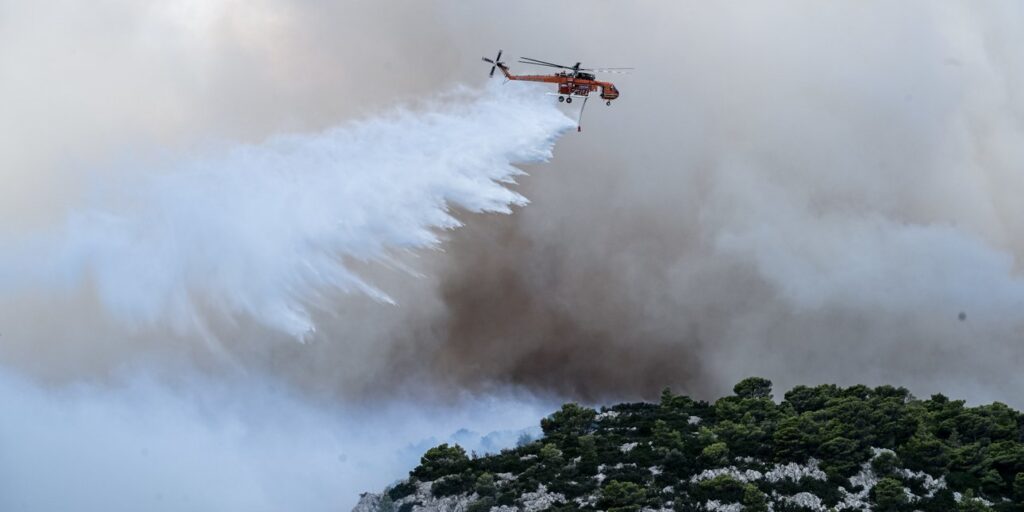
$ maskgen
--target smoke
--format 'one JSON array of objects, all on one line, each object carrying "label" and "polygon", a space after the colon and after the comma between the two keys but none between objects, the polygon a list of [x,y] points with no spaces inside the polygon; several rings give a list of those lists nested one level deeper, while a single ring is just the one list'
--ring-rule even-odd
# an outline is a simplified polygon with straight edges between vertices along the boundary
[{"label": "smoke", "polygon": [[[727,392],[736,380],[751,374],[770,376],[781,389],[805,382],[896,383],[923,394],[943,392],[979,401],[1018,400],[1021,328],[1024,282],[1020,276],[1022,163],[1024,65],[1018,47],[1019,5],[845,4],[790,3],[770,6],[648,5],[611,14],[609,5],[573,32],[574,39],[604,44],[584,50],[562,40],[546,53],[554,62],[585,54],[592,65],[636,65],[637,74],[616,81],[624,96],[609,112],[591,113],[582,138],[564,143],[553,171],[523,183],[533,205],[513,218],[487,219],[454,236],[443,284],[449,336],[436,356],[445,375],[456,374],[463,383],[507,382],[594,400],[652,397],[665,385],[711,398]],[[526,23],[526,13],[510,12],[501,19],[507,25]],[[544,45],[517,40],[528,56]],[[495,286],[512,292],[491,295]]]},{"label": "smoke", "polygon": [[510,395],[482,397],[458,407],[418,404],[397,400],[371,405],[350,404],[328,407],[292,393],[272,379],[208,380],[194,375],[171,387],[145,375],[126,377],[114,385],[45,389],[5,372],[0,375],[0,396],[4,404],[4,419],[0,424],[3,449],[0,459],[0,506],[5,510],[137,510],[172,511],[189,510],[312,511],[345,510],[355,504],[360,492],[385,487],[417,464],[424,450],[443,442],[454,442],[481,453],[514,444],[519,434],[536,435],[536,427],[519,432],[509,429],[529,426],[552,405]]}]

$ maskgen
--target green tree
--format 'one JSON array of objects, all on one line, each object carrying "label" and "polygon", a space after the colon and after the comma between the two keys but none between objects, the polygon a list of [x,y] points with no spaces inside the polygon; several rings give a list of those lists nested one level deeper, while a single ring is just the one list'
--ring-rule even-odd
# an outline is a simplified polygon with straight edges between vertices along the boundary
[{"label": "green tree", "polygon": [[957,506],[956,512],[992,512],[991,508],[984,504],[981,500],[976,498],[973,490],[968,489],[963,495],[963,498]]},{"label": "green tree", "polygon": [[740,398],[765,399],[770,399],[772,396],[772,382],[767,379],[759,377],[749,377],[736,384],[733,389],[735,395]]},{"label": "green tree", "polygon": [[574,403],[563,404],[561,409],[550,416],[541,420],[541,426],[544,434],[550,439],[559,443],[574,439],[579,436],[586,434],[593,425],[596,413],[593,409],[587,408]]},{"label": "green tree", "polygon": [[916,470],[929,470],[933,471],[937,468],[944,468],[950,461],[949,449],[929,431],[921,429],[910,438],[899,451],[901,458],[908,468]]},{"label": "green tree", "polygon": [[1024,503],[1024,472],[1016,473],[1013,483],[1013,488],[1014,496],[1019,502]]},{"label": "green tree", "polygon": [[702,460],[708,465],[714,467],[720,466],[725,464],[728,462],[729,450],[727,444],[723,442],[716,442],[704,448],[701,453]]},{"label": "green tree", "polygon": [[819,444],[818,440],[820,425],[808,415],[786,417],[779,422],[774,432],[772,441],[774,446],[776,460],[783,462],[793,461],[803,463],[810,457],[814,455]]},{"label": "green tree", "polygon": [[991,444],[987,449],[985,463],[996,470],[1004,477],[1007,482],[1011,482],[1016,474],[1020,472],[1024,472],[1024,443],[1015,441],[999,441]]},{"label": "green tree", "polygon": [[891,452],[886,451],[880,454],[871,461],[871,466],[875,473],[880,476],[891,476],[893,472],[899,465],[899,460],[897,456]]},{"label": "green tree", "polygon": [[673,394],[670,388],[667,387],[662,390],[660,397],[659,404],[661,408],[667,411],[686,413],[693,407],[695,403],[690,397]]},{"label": "green tree", "polygon": [[655,447],[665,452],[675,449],[682,449],[684,444],[683,437],[681,432],[670,427],[666,421],[660,419],[655,421],[652,431],[653,440]]},{"label": "green tree", "polygon": [[549,466],[560,467],[564,462],[562,455],[562,451],[557,448],[553,443],[545,443],[541,449],[539,454],[542,461]]},{"label": "green tree", "polygon": [[857,442],[843,437],[836,437],[828,441],[821,445],[820,450],[823,461],[823,467],[826,471],[835,475],[847,477],[857,472],[860,465],[867,457],[863,450],[861,450]]},{"label": "green tree", "polygon": [[770,510],[768,504],[768,499],[765,493],[752,484],[748,484],[744,486],[743,497],[741,502],[744,507],[744,512],[767,512]]},{"label": "green tree", "polygon": [[496,488],[494,475],[488,472],[483,472],[476,480],[474,487],[474,491],[481,497],[492,497],[496,494],[497,488]]},{"label": "green tree", "polygon": [[795,412],[799,414],[824,409],[831,399],[839,395],[839,390],[837,386],[833,385],[823,385],[815,387],[797,386],[784,395],[784,404],[792,407]]},{"label": "green tree", "polygon": [[980,484],[982,491],[989,495],[998,495],[1004,488],[1006,483],[998,471],[994,469],[989,469],[982,474],[980,480]]},{"label": "green tree", "polygon": [[621,482],[613,479],[602,488],[599,503],[602,509],[611,511],[616,510],[622,511],[631,510],[637,510],[641,507],[646,496],[644,489],[632,482]]},{"label": "green tree", "polygon": [[460,473],[468,468],[470,461],[464,449],[457,445],[442,444],[428,450],[421,458],[420,465],[411,472],[412,476],[425,480],[434,480],[442,476]]},{"label": "green tree", "polygon": [[743,500],[747,493],[746,484],[743,483],[728,475],[724,474],[710,479],[701,481],[699,487],[701,493],[710,498],[725,502],[737,502]]},{"label": "green tree", "polygon": [[596,474],[599,463],[598,455],[596,447],[596,439],[594,435],[585,435],[577,437],[580,459],[576,467],[584,474],[591,475]]},{"label": "green tree", "polygon": [[903,489],[903,485],[900,481],[890,477],[887,477],[880,480],[871,490],[871,497],[875,507],[872,509],[878,512],[898,512],[908,501],[907,497]]}]

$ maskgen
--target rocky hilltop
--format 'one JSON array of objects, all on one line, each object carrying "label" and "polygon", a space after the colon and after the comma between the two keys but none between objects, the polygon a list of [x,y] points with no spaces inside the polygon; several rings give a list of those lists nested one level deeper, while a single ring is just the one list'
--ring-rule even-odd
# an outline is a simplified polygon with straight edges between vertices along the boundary
[{"label": "rocky hilltop", "polygon": [[751,377],[734,386],[734,395],[709,403],[664,391],[659,403],[627,403],[597,410],[570,403],[541,421],[543,437],[485,457],[470,456],[459,446],[440,445],[427,451],[408,478],[378,494],[364,493],[354,512],[498,512],[554,510],[774,512],[807,511],[913,511],[932,512],[971,511],[1024,512],[1024,415],[1001,403],[972,407],[938,394],[921,401],[904,389],[890,386],[799,386],[786,393],[780,402],[773,401],[771,381]]}]

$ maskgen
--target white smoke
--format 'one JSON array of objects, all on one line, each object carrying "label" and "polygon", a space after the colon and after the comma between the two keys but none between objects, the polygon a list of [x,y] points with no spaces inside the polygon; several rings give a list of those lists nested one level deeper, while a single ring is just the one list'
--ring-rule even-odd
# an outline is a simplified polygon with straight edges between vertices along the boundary
[{"label": "white smoke", "polygon": [[387,261],[397,251],[438,247],[437,231],[460,226],[449,210],[454,206],[473,212],[510,212],[510,206],[526,204],[526,198],[506,187],[523,172],[514,165],[548,160],[556,138],[573,124],[550,99],[527,85],[491,86],[486,92],[456,91],[422,111],[399,110],[393,114],[335,127],[317,134],[277,136],[261,144],[234,147],[164,163],[140,174],[130,183],[106,184],[89,206],[72,215],[62,235],[29,244],[22,241],[6,253],[22,256],[3,262],[0,289],[39,289],[43,284],[66,290],[91,284],[103,305],[118,318],[134,324],[169,324],[180,332],[202,332],[210,315],[244,316],[299,338],[315,330],[310,311],[320,295],[334,291],[360,291],[385,302],[391,299],[351,269],[351,261]]},{"label": "white smoke", "polygon": [[0,510],[35,512],[66,510],[99,511],[271,511],[294,510],[308,512],[350,510],[362,491],[378,489],[408,475],[426,449],[442,442],[458,442],[468,450],[490,451],[516,443],[516,433],[506,429],[534,427],[551,405],[527,398],[510,395],[480,397],[457,405],[432,405],[400,400],[364,406],[353,404],[329,408],[295,395],[270,378],[229,381],[188,378],[187,383],[169,386],[142,374],[121,380],[118,384],[47,389],[0,370],[0,402],[4,403],[0,432]]}]

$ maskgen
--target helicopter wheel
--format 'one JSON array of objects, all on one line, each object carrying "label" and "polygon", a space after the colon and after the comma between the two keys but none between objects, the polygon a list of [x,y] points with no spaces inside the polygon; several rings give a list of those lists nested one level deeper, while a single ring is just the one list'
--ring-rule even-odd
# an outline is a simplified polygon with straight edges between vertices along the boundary
[{"label": "helicopter wheel", "polygon": [[559,102],[564,102],[565,100],[566,99],[562,96],[559,96],[558,99]]},{"label": "helicopter wheel", "polygon": [[606,100],[606,105],[609,106],[611,106],[611,102],[609,99],[607,102]]},{"label": "helicopter wheel", "polygon": [[567,97],[565,100],[566,103],[572,103],[572,99],[571,97]]}]

